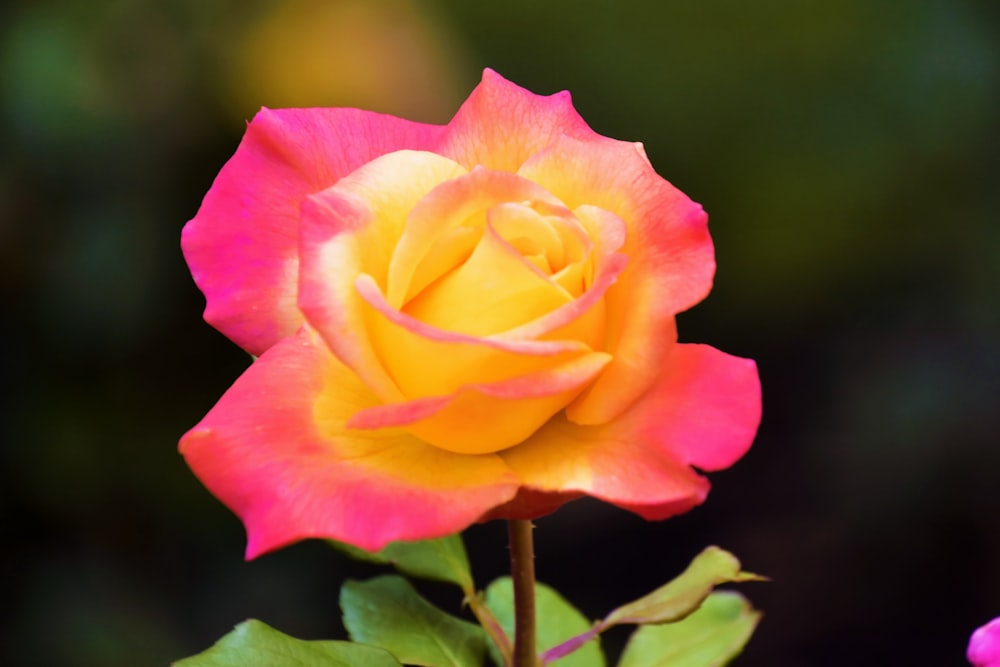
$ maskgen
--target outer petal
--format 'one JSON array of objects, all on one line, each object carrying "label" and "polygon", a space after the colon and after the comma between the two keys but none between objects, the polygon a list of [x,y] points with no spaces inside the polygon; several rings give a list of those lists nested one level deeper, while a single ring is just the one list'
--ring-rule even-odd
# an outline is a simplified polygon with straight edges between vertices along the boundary
[{"label": "outer petal", "polygon": [[[747,451],[758,428],[761,412],[759,381],[754,361],[734,357],[704,345],[676,345],[668,357],[659,381],[636,403],[616,420],[600,426],[581,426],[557,416],[529,440],[500,454],[529,490],[557,493],[584,493],[635,512],[648,519],[662,519],[687,510],[705,500],[709,485],[688,466],[714,471],[731,465]],[[489,516],[532,516],[531,498],[523,494],[504,510],[494,510]],[[551,497],[541,496],[546,508],[551,506]]]},{"label": "outer petal", "polygon": [[586,495],[581,492],[569,492],[565,493],[540,491],[522,487],[514,499],[491,510],[478,520],[484,522],[496,519],[532,519],[550,514],[568,502]]},{"label": "outer petal", "polygon": [[437,142],[443,128],[354,109],[262,109],[251,122],[237,151],[220,172],[196,216],[183,228],[182,247],[196,283],[208,298],[204,319],[252,354],[259,354],[281,338],[293,333],[303,320],[296,305],[299,202],[308,194],[325,189],[361,165],[382,154],[406,148],[423,149]]},{"label": "outer petal", "polygon": [[445,137],[436,152],[451,157],[470,169],[478,165],[499,170],[516,171],[523,162],[552,142],[555,137],[562,135],[583,138],[598,137],[573,108],[569,92],[564,91],[550,96],[539,96],[507,80],[492,70],[486,69],[480,84],[471,94],[448,125]]},{"label": "outer petal", "polygon": [[629,257],[629,266],[607,295],[608,349],[616,358],[601,377],[568,412],[570,419],[582,424],[600,424],[616,417],[654,381],[674,340],[671,336],[674,315],[700,301],[710,290],[715,267],[713,246],[707,228],[707,217],[702,208],[654,172],[639,145],[605,139],[582,141],[565,137],[556,139],[551,147],[528,161],[517,173],[545,187],[572,208],[588,203],[614,213],[625,221],[629,229],[622,252]]},{"label": "outer petal", "polygon": [[432,538],[462,530],[490,508],[511,499],[516,490],[516,480],[498,456],[453,455],[398,431],[358,432],[345,428],[345,422],[356,411],[377,404],[375,396],[328,351],[318,335],[304,327],[297,335],[282,340],[258,359],[221,399],[200,424],[183,437],[180,448],[188,463],[205,485],[243,520],[248,533],[248,559],[301,539],[315,537],[342,540],[372,551],[392,541]]}]

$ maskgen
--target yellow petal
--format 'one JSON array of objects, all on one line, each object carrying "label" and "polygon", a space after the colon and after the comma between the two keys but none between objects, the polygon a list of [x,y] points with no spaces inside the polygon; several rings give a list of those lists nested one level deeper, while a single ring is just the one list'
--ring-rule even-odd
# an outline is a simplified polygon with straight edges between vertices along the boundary
[{"label": "yellow petal", "polygon": [[426,194],[440,184],[466,173],[462,167],[453,161],[430,152],[402,150],[379,157],[345,177],[323,194],[328,197],[343,197],[366,213],[363,219],[332,221],[332,225],[341,224],[350,228],[361,254],[364,271],[374,277],[380,284],[385,285],[393,251],[403,234],[408,214]]},{"label": "yellow petal", "polygon": [[449,396],[427,398],[400,404],[381,405],[356,413],[349,423],[352,428],[380,430],[402,427],[423,440],[448,451],[470,454],[481,454],[499,451],[521,443],[566,405],[607,365],[612,357],[604,353],[588,353],[539,373],[522,376],[496,383],[468,385]]},{"label": "yellow petal", "polygon": [[478,227],[461,226],[443,232],[416,266],[406,294],[400,305],[404,304],[432,283],[467,260],[474,250],[482,235],[482,229]]},{"label": "yellow petal", "polygon": [[377,354],[404,396],[409,399],[449,395],[465,385],[494,382],[539,372],[559,365],[592,351],[585,342],[565,339],[556,341],[510,340],[493,337],[481,338],[444,331],[428,325],[392,308],[371,277],[361,276],[355,284],[363,307],[365,327]]},{"label": "yellow petal", "polygon": [[520,253],[526,257],[538,255],[545,258],[545,264],[551,267],[561,268],[565,262],[565,251],[562,240],[547,218],[543,216],[530,206],[522,203],[502,203],[490,209],[487,218],[489,223],[497,233],[502,238]]},{"label": "yellow petal", "polygon": [[403,150],[378,157],[338,181],[334,186],[308,197],[301,205],[300,238],[299,306],[339,359],[361,377],[385,401],[402,400],[402,396],[381,364],[364,331],[360,300],[354,287],[357,274],[368,272],[384,285],[392,250],[403,233],[406,217],[417,201],[436,185],[464,172],[463,168],[446,158],[427,152]]},{"label": "yellow petal", "polygon": [[[485,227],[487,211],[492,207],[507,202],[538,202],[561,207],[561,203],[537,184],[510,173],[487,170],[480,167],[462,176],[441,184],[422,198],[409,214],[404,231],[393,251],[385,292],[388,302],[395,308],[400,309],[426,285],[454,267],[451,263],[462,254],[455,249],[457,245],[470,249],[469,238],[477,240]],[[458,232],[454,238],[448,234],[463,228],[471,229],[475,232]],[[441,261],[434,256],[447,257],[449,261]]]},{"label": "yellow petal", "polygon": [[572,297],[524,258],[489,226],[472,254],[466,262],[423,291],[404,308],[405,313],[423,322],[444,330],[476,336],[484,336],[501,332],[533,320],[571,301]]}]

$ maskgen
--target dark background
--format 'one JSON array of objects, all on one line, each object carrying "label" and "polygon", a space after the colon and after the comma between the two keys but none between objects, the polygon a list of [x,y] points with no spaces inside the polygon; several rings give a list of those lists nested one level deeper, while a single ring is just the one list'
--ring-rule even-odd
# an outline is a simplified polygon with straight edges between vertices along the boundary
[{"label": "dark background", "polygon": [[[178,237],[258,106],[360,106],[431,122],[446,122],[487,66],[540,94],[569,88],[582,115],[604,135],[643,141],[656,168],[709,210],[719,265],[715,290],[706,302],[680,317],[681,337],[759,360],[764,390],[765,418],[753,450],[732,470],[712,475],[714,490],[703,508],[657,525],[595,502],[580,501],[537,523],[538,574],[593,618],[673,577],[702,546],[716,542],[774,581],[742,588],[767,615],[738,665],[961,665],[969,632],[1000,612],[1000,135],[1000,6],[992,0],[801,0],[409,2],[54,0],[6,3],[0,14],[0,370],[2,381],[2,663],[11,665],[112,666],[161,665],[202,650],[244,618],[253,616],[300,638],[341,634],[336,599],[341,579],[376,572],[310,542],[244,564],[242,526],[187,471],[175,447],[250,360],[199,318],[203,302],[185,269]],[[480,586],[507,569],[503,524],[475,526],[467,537]],[[456,606],[452,591],[431,589],[437,600]],[[606,645],[613,655],[626,635],[612,633]]]}]

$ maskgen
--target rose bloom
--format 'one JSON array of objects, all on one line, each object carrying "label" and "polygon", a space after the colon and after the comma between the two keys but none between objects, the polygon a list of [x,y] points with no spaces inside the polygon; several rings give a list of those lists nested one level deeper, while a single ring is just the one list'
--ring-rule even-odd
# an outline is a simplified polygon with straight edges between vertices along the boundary
[{"label": "rose bloom", "polygon": [[997,618],[976,630],[971,636],[967,651],[967,658],[974,667],[1000,667],[1000,618]]},{"label": "rose bloom", "polygon": [[488,518],[536,518],[579,496],[592,496],[654,520],[685,512],[705,499],[710,484],[691,467],[709,471],[729,467],[749,448],[760,419],[760,387],[755,364],[704,345],[678,343],[674,316],[707,296],[714,273],[713,249],[703,209],[654,172],[640,144],[611,140],[592,131],[573,108],[568,93],[537,97],[489,70],[447,126],[428,125],[350,108],[260,110],[183,233],[182,248],[196,282],[207,297],[206,320],[257,358],[200,423],[182,438],[180,450],[198,477],[247,526],[247,558],[304,538],[332,538],[374,551],[393,541],[441,537]]}]

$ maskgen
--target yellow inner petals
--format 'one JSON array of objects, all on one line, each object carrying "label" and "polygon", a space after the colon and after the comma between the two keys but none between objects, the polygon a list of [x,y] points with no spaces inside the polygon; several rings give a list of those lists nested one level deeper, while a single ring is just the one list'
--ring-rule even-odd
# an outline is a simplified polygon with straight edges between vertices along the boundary
[{"label": "yellow inner petals", "polygon": [[[441,448],[468,453],[495,451],[517,444],[581,393],[611,358],[602,352],[605,335],[605,308],[602,299],[568,318],[550,317],[588,292],[606,245],[601,237],[593,238],[594,221],[583,220],[540,187],[515,175],[478,168],[430,190],[410,211],[381,278],[376,271],[369,280],[364,317],[375,352],[401,392],[408,400],[453,396],[441,409],[405,426],[407,431]],[[505,412],[503,429],[494,423],[495,439],[473,433],[498,410]],[[555,342],[551,351],[517,349],[516,341],[534,339]],[[453,335],[511,341],[494,344],[448,338]],[[524,340],[518,330],[534,332]]]},{"label": "yellow inner petals", "polygon": [[572,297],[556,284],[533,263],[524,258],[491,227],[487,227],[469,259],[434,283],[406,305],[402,311],[421,321],[441,329],[474,336],[484,336],[501,332],[545,314],[571,301]]},{"label": "yellow inner petals", "polygon": [[490,207],[485,213],[471,216],[460,225],[443,231],[413,271],[401,311],[423,322],[444,330],[478,336],[496,334],[526,323],[572,301],[584,292],[592,277],[591,244],[583,227],[569,212],[546,203],[504,202]]}]

